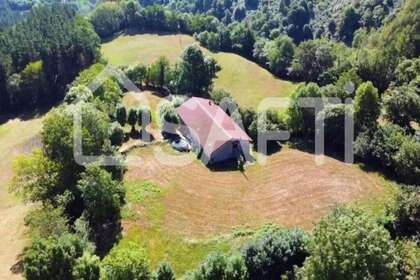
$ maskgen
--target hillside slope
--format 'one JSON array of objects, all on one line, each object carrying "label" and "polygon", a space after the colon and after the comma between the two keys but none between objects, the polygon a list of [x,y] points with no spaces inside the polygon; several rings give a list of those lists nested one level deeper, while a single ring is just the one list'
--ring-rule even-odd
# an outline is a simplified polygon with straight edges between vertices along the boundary
[{"label": "hillside slope", "polygon": [[35,118],[30,120],[13,119],[0,125],[0,215],[2,218],[0,222],[0,243],[5,245],[1,247],[0,254],[0,279],[21,279],[20,275],[12,274],[11,269],[19,260],[18,257],[25,244],[25,229],[22,222],[29,207],[20,202],[8,192],[9,183],[13,175],[12,168],[13,162],[16,157],[21,154],[27,154],[35,147],[40,145],[39,135],[42,125],[42,118]]},{"label": "hillside slope", "polygon": [[[257,108],[260,101],[266,97],[285,97],[292,93],[296,85],[290,82],[279,79],[275,77],[265,69],[250,61],[236,54],[220,52],[215,54],[205,49],[206,54],[213,56],[218,62],[222,68],[215,82],[215,88],[221,88],[230,92],[234,98],[241,106]],[[185,35],[165,35],[144,34],[135,36],[123,35],[102,45],[102,52],[105,58],[112,64],[121,66],[124,65],[131,65],[139,63],[148,64],[152,63],[160,56],[166,56],[173,63],[177,62],[184,48],[196,42],[193,37]]]},{"label": "hillside slope", "polygon": [[387,49],[392,51],[394,55],[397,55],[411,58],[412,57],[418,57],[420,54],[420,1],[416,0],[407,0],[399,13],[395,16],[393,20],[387,23],[377,34],[373,34],[370,39],[370,46],[382,49]]}]

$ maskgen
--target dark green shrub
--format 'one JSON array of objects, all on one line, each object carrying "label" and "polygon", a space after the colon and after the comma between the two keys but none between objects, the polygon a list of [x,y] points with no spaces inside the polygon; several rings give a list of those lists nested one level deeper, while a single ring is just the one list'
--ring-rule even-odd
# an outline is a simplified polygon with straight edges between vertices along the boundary
[{"label": "dark green shrub", "polygon": [[302,230],[285,230],[283,231],[277,231],[263,235],[247,245],[243,252],[243,256],[250,280],[267,279],[279,279],[284,275],[292,276],[295,266],[301,267],[309,254],[307,246],[309,240],[307,235]]},{"label": "dark green shrub", "polygon": [[114,248],[102,261],[103,275],[105,279],[120,280],[134,279],[139,280],[150,280],[151,276],[149,269],[149,262],[144,251],[142,247],[134,243],[130,243],[123,246]]},{"label": "dark green shrub", "polygon": [[89,253],[85,252],[81,257],[77,259],[73,269],[73,279],[76,280],[99,280],[100,278],[100,261],[99,257],[96,256]]},{"label": "dark green shrub", "polygon": [[117,122],[115,122],[111,124],[110,131],[110,140],[112,145],[117,146],[121,146],[123,143],[125,138],[125,134],[123,129],[119,123]]},{"label": "dark green shrub", "polygon": [[121,126],[124,127],[127,121],[127,112],[125,107],[121,105],[120,104],[117,108],[116,113],[116,119]]},{"label": "dark green shrub", "polygon": [[58,238],[36,239],[32,245],[25,250],[23,261],[24,265],[24,274],[27,280],[42,280],[49,279],[53,280],[72,279],[73,269],[77,262],[77,259],[82,256],[87,246],[85,241],[74,235],[66,234]]},{"label": "dark green shrub", "polygon": [[161,263],[158,268],[156,274],[156,280],[174,280],[176,279],[174,271],[173,271],[171,266],[168,263],[164,262],[165,263]]}]

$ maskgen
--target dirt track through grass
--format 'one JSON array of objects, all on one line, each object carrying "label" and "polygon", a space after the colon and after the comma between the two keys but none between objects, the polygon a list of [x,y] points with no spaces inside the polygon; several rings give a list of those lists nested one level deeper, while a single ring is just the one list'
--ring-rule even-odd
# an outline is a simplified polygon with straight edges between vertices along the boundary
[{"label": "dirt track through grass", "polygon": [[187,166],[181,167],[167,166],[154,159],[152,148],[138,149],[135,154],[146,160],[138,167],[130,167],[125,178],[130,182],[147,180],[164,187],[166,192],[163,202],[165,207],[164,226],[168,232],[174,232],[188,238],[206,238],[217,235],[230,232],[234,229],[242,227],[255,227],[268,223],[275,223],[285,227],[293,227],[298,226],[307,229],[311,229],[315,223],[337,205],[371,197],[380,197],[383,192],[383,181],[380,177],[365,172],[355,166],[350,166],[331,158],[327,158],[325,164],[321,166],[317,166],[312,155],[301,151],[285,148],[280,152],[270,156],[266,166],[255,165],[248,167],[244,173],[236,171],[212,171],[196,161]]},{"label": "dirt track through grass", "polygon": [[[207,54],[213,56],[218,62],[222,68],[218,75],[214,87],[224,89],[230,92],[238,103],[244,107],[250,107],[257,108],[260,101],[266,97],[286,97],[290,95],[297,86],[293,83],[276,78],[265,69],[254,63],[235,54],[222,52],[216,53],[212,53],[203,48]],[[116,65],[131,65],[139,63],[148,64],[153,63],[159,56],[166,56],[173,63],[179,61],[181,54],[186,47],[196,42],[193,37],[185,35],[169,35],[142,34],[138,35],[122,35],[110,42],[103,44],[102,48],[102,52],[111,64]]]}]

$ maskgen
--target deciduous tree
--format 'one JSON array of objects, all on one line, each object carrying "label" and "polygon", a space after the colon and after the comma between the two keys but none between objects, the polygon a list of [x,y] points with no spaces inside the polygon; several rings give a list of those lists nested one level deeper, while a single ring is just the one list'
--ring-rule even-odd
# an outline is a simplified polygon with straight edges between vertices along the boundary
[{"label": "deciduous tree", "polygon": [[130,243],[123,246],[114,248],[104,259],[102,265],[105,279],[122,280],[132,279],[143,280],[150,280],[149,262],[144,251],[142,247],[141,247],[135,243]]},{"label": "deciduous tree", "polygon": [[23,260],[24,264],[24,274],[27,280],[40,280],[49,279],[53,280],[72,279],[73,269],[76,265],[77,259],[81,257],[87,248],[89,248],[83,240],[74,235],[66,234],[58,238],[38,239],[25,251]]},{"label": "deciduous tree", "polygon": [[164,262],[159,265],[159,266],[156,273],[156,280],[174,280],[176,279],[175,274],[171,267],[167,262]]},{"label": "deciduous tree", "polygon": [[264,50],[265,55],[267,58],[270,69],[275,75],[279,75],[284,76],[288,73],[288,68],[291,64],[293,59],[295,46],[290,38],[286,36],[277,38],[273,41],[266,44]]},{"label": "deciduous tree", "polygon": [[95,28],[96,32],[102,37],[106,37],[111,35],[122,28],[125,18],[123,11],[118,3],[112,2],[105,2],[107,3],[102,3],[97,6],[90,17],[90,19]]},{"label": "deciduous tree", "polygon": [[113,180],[111,174],[106,171],[99,166],[91,165],[81,174],[81,178],[78,182],[77,187],[81,194],[84,207],[83,216],[88,222],[92,230],[93,236],[98,252],[106,252],[118,238],[120,233],[120,228],[121,208],[124,201],[124,192],[122,187],[118,181]]},{"label": "deciduous tree", "polygon": [[355,125],[357,130],[360,131],[370,129],[376,126],[376,123],[380,113],[380,103],[378,91],[371,82],[367,82],[360,85],[356,92],[354,104],[354,111]]},{"label": "deciduous tree", "polygon": [[85,252],[81,257],[77,259],[75,265],[74,264],[72,275],[74,280],[99,280],[100,278],[100,258],[88,252]]},{"label": "deciduous tree", "polygon": [[265,279],[279,279],[283,276],[289,275],[293,275],[294,266],[301,267],[308,256],[307,245],[308,247],[309,238],[302,230],[296,230],[282,231],[278,230],[269,234],[266,234],[258,238],[245,247],[243,252],[243,256],[250,280]]},{"label": "deciduous tree", "polygon": [[193,45],[184,50],[182,57],[182,61],[178,67],[178,74],[176,78],[177,90],[180,93],[197,96],[207,95],[213,83],[213,79],[216,77],[216,73],[221,69],[215,60],[209,57],[205,57],[201,49],[197,46]]},{"label": "deciduous tree", "polygon": [[398,279],[398,259],[394,244],[389,234],[383,227],[370,217],[360,211],[345,209],[338,209],[320,222],[316,227],[313,234],[313,240],[309,248],[310,256],[306,261],[300,275],[302,279],[390,279]]}]

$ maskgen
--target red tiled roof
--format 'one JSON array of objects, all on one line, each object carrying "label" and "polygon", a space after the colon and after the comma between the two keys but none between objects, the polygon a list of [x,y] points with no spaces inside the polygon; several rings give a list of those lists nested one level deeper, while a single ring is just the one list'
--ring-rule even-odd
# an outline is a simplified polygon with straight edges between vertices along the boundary
[{"label": "red tiled roof", "polygon": [[228,141],[252,141],[248,135],[237,125],[233,119],[224,112],[218,105],[207,99],[192,97],[180,106],[177,110],[177,112],[182,120],[189,129],[193,135],[199,142],[205,152],[210,155]]}]

